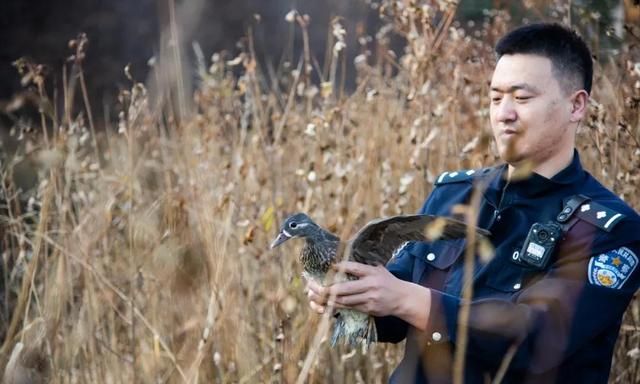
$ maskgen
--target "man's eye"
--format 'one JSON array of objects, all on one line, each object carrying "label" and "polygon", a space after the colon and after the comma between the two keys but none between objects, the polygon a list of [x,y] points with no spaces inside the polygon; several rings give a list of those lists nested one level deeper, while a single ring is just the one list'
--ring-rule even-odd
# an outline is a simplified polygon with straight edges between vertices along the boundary
[{"label": "man's eye", "polygon": [[530,97],[532,96],[517,96],[515,97],[516,101],[526,101],[532,98]]},{"label": "man's eye", "polygon": [[502,97],[492,97],[491,100],[494,103],[500,102],[501,98]]}]

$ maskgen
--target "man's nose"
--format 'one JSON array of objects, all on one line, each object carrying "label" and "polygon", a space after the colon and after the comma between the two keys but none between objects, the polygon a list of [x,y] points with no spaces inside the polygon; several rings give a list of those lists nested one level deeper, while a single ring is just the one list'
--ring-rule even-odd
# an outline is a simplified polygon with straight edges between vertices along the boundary
[{"label": "man's nose", "polygon": [[496,115],[497,121],[502,122],[511,122],[517,120],[517,115],[513,101],[508,97],[503,97],[499,104],[494,106]]}]

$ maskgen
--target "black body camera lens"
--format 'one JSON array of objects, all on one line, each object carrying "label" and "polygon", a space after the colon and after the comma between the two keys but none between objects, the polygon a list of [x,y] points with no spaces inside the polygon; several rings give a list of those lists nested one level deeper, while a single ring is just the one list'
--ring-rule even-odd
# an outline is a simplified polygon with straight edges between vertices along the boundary
[{"label": "black body camera lens", "polygon": [[545,230],[540,230],[538,233],[538,240],[543,242],[546,241],[549,237],[549,235],[547,231]]},{"label": "black body camera lens", "polygon": [[551,257],[554,252],[557,243],[560,239],[562,235],[562,228],[554,222],[550,222],[545,224],[539,223],[533,224],[523,246],[520,251],[517,260],[518,264],[523,264],[536,269],[545,269],[549,264]]}]

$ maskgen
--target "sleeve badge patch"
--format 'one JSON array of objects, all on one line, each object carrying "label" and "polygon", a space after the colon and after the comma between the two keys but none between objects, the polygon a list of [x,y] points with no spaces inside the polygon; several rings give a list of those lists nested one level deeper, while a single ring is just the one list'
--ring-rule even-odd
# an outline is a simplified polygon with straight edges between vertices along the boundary
[{"label": "sleeve badge patch", "polygon": [[638,264],[638,257],[629,249],[625,247],[621,247],[601,254],[597,256],[593,256],[590,260],[588,268],[588,276],[590,284],[616,289],[620,289],[628,279]]}]

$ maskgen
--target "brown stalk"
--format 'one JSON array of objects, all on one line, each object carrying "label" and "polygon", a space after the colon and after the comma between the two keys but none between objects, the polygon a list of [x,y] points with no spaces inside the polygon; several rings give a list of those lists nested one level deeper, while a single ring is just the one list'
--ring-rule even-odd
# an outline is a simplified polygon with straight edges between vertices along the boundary
[{"label": "brown stalk", "polygon": [[299,81],[302,67],[305,61],[301,60],[298,63],[296,75],[290,88],[286,104],[274,133],[274,146],[280,143],[282,134],[288,118],[294,104],[296,92],[296,88]]},{"label": "brown stalk", "polygon": [[484,187],[482,188],[476,187],[473,191],[470,203],[465,209],[465,215],[467,226],[467,242],[465,250],[465,254],[463,270],[463,281],[462,304],[459,310],[455,353],[454,357],[453,374],[453,384],[461,384],[464,382],[464,370],[466,353],[466,349],[468,342],[468,325],[470,314],[470,306],[473,296],[473,276],[475,261],[477,235],[475,230],[477,225],[478,215],[478,209],[483,195]]},{"label": "brown stalk", "polygon": [[444,17],[441,23],[438,25],[434,42],[432,46],[432,51],[435,53],[442,43],[448,32],[450,26],[453,21],[458,6],[457,2],[452,5],[447,6]]},{"label": "brown stalk", "polygon": [[[44,142],[46,147],[49,148],[49,143],[47,126],[46,121],[45,113],[42,106],[39,109],[39,113],[41,122],[41,126],[43,134]],[[46,92],[44,88],[44,80],[42,79],[37,82],[37,85],[39,97],[39,103],[42,104],[46,101]]]},{"label": "brown stalk", "polygon": [[[311,51],[309,42],[308,25],[308,19],[306,15],[302,16],[298,15],[296,19],[301,28],[303,39],[304,65],[303,71],[304,75],[303,81],[305,85],[305,89],[308,89],[311,79],[312,62],[311,57]],[[312,108],[311,99],[307,97],[306,110],[306,116],[309,117]]]},{"label": "brown stalk", "polygon": [[492,382],[492,384],[500,384],[502,381],[515,354],[516,353],[520,343],[516,342],[510,346],[506,353]]},{"label": "brown stalk", "polygon": [[101,170],[103,167],[102,158],[100,154],[92,111],[90,103],[86,84],[82,67],[80,62],[77,62],[79,79],[84,103],[88,118],[95,152],[96,160],[100,166]]},{"label": "brown stalk", "polygon": [[51,205],[54,195],[54,176],[52,172],[49,177],[49,182],[45,191],[38,224],[35,235],[36,235],[33,247],[33,258],[29,263],[25,274],[23,278],[17,304],[14,309],[9,326],[7,330],[4,342],[0,350],[0,367],[4,367],[6,363],[5,358],[8,357],[9,351],[12,347],[17,334],[19,325],[22,320],[26,320],[23,316],[27,314],[28,309],[27,307],[29,302],[35,281],[35,276],[42,256],[43,240],[46,234]]},{"label": "brown stalk", "polygon": [[178,117],[180,120],[186,118],[187,109],[184,85],[183,72],[181,56],[181,42],[178,30],[178,24],[176,14],[176,9],[175,0],[168,0],[168,7],[170,23],[170,35],[173,42],[172,52],[173,64],[175,67],[175,79],[177,88],[178,108]]}]

